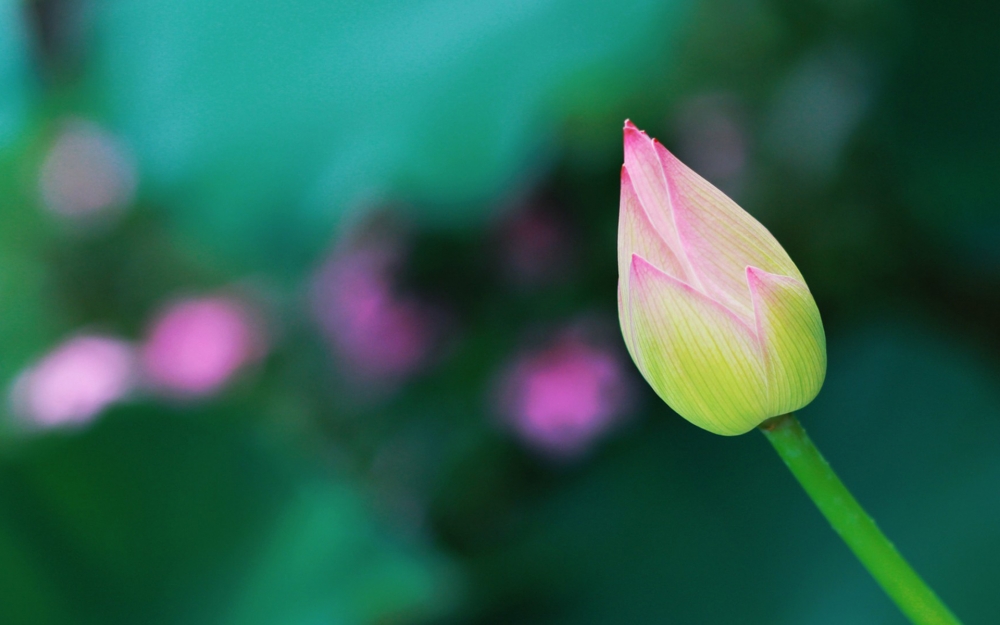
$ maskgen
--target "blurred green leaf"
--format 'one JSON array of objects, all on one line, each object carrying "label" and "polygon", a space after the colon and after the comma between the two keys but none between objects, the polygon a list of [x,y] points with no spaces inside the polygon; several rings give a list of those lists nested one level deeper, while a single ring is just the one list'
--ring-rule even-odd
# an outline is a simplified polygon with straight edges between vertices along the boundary
[{"label": "blurred green leaf", "polygon": [[[38,355],[52,337],[56,325],[46,290],[47,269],[38,257],[23,250],[7,248],[0,235],[0,383],[6,382],[33,357]],[[0,216],[0,228],[5,228],[10,221]]]},{"label": "blurred green leaf", "polygon": [[0,150],[5,148],[18,138],[28,114],[29,94],[28,40],[25,29],[23,4],[17,0],[0,0]]},{"label": "blurred green leaf", "polygon": [[0,612],[3,623],[179,623],[286,624],[403,622],[447,608],[450,573],[443,560],[426,550],[400,544],[376,526],[352,488],[271,450],[227,415],[209,411],[170,411],[132,408],[110,414],[91,429],[75,434],[54,434],[7,450],[0,464],[0,568],[0,588]]},{"label": "blurred green leaf", "polygon": [[98,52],[94,59],[91,85],[113,126],[132,142],[142,164],[146,192],[173,210],[188,229],[257,263],[295,263],[326,243],[341,215],[371,202],[396,197],[422,202],[426,214],[438,220],[467,221],[475,216],[469,203],[481,205],[533,167],[550,147],[559,123],[569,115],[592,113],[644,88],[641,81],[664,74],[662,64],[689,0],[637,0],[572,2],[568,0],[458,2],[451,0],[338,2],[297,1],[280,4],[259,0],[240,3],[196,0],[122,0],[97,4]]},{"label": "blurred green leaf", "polygon": [[18,151],[0,155],[0,385],[6,384],[15,373],[43,351],[65,328],[64,320],[53,296],[51,270],[46,261],[45,254],[53,243],[51,230],[38,206],[38,198],[33,196],[40,144],[36,142]]},{"label": "blurred green leaf", "polygon": [[448,598],[440,588],[445,570],[426,553],[423,560],[402,554],[389,547],[384,536],[379,535],[359,504],[356,493],[335,486],[318,484],[302,491],[280,522],[269,545],[264,546],[237,601],[224,622],[241,625],[283,623],[379,623],[389,618],[400,621],[413,617],[424,617],[439,610]]}]

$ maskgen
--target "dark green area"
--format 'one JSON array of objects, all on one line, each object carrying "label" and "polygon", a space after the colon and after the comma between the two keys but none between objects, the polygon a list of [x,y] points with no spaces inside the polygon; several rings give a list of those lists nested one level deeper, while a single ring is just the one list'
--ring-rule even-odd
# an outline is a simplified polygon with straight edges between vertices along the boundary
[{"label": "dark green area", "polygon": [[[1000,52],[996,6],[981,2],[735,0],[484,2],[284,2],[34,0],[0,8],[0,382],[7,390],[18,373],[66,337],[84,328],[140,340],[152,315],[177,293],[204,293],[241,284],[265,301],[275,341],[266,360],[211,399],[187,402],[143,398],[110,410],[85,428],[30,431],[0,408],[0,624],[139,623],[265,625],[428,623],[898,624],[903,618],[835,536],[760,435],[720,438],[691,426],[660,403],[632,369],[638,395],[631,419],[578,459],[558,462],[533,451],[496,423],[496,379],[512,357],[582,319],[615,333],[615,253],[622,122],[628,116],[696,168],[728,141],[711,119],[736,124],[745,161],[738,174],[703,172],[775,233],[805,275],[824,315],[830,362],[827,384],[800,420],[847,485],[941,598],[967,623],[995,622],[1000,565]],[[306,305],[309,281],[325,250],[374,207],[407,241],[397,274],[403,291],[444,311],[445,338],[428,367],[369,398],[339,374]],[[71,228],[41,207],[37,170],[67,115],[94,119],[122,139],[135,154],[140,184],[136,198],[117,221],[94,229]],[[504,270],[504,227],[526,206],[538,207],[566,236],[559,271],[542,284],[517,284]]]}]

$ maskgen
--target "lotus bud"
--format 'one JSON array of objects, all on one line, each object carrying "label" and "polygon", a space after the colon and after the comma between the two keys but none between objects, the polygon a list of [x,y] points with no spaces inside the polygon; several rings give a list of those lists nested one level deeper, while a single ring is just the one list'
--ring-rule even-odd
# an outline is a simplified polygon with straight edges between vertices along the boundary
[{"label": "lotus bud", "polygon": [[625,163],[622,171],[618,247],[619,286],[618,299],[621,328],[628,350],[644,378],[671,408],[697,426],[724,436],[745,433],[767,419],[802,408],[814,399],[823,384],[826,368],[825,336],[818,308],[798,268],[768,230],[719,190],[686,166],[665,148],[627,121],[624,130]]}]

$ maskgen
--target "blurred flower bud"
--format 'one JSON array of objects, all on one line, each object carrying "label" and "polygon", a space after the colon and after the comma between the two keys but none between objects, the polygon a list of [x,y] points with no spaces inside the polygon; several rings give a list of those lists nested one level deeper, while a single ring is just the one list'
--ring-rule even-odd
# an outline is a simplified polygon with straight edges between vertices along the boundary
[{"label": "blurred flower bud", "polygon": [[823,384],[826,367],[825,335],[818,309],[800,272],[774,237],[754,218],[628,121],[624,130],[625,163],[622,175],[618,248],[620,321],[625,341],[636,365],[659,396],[684,418],[713,433],[732,435],[744,433],[766,419],[801,408],[814,399]]},{"label": "blurred flower bud", "polygon": [[575,456],[585,451],[623,417],[629,405],[629,384],[620,359],[610,350],[593,345],[573,333],[562,337],[546,349],[525,354],[514,362],[504,379],[501,388],[501,409],[510,425],[527,444],[543,452],[560,457]]},{"label": "blurred flower bud", "polygon": [[68,340],[53,350],[18,378],[12,390],[12,403],[15,412],[34,424],[43,427],[85,423],[111,404],[125,397],[134,387],[135,356],[132,347],[122,340],[98,336],[82,335]]},{"label": "blurred flower bud", "polygon": [[414,372],[425,363],[434,345],[435,331],[431,311],[419,301],[399,294],[393,283],[391,271],[403,252],[392,237],[375,235],[372,240],[354,242],[332,256],[319,271],[312,285],[312,312],[326,338],[336,353],[346,374],[371,382],[396,380]]},{"label": "blurred flower bud", "polygon": [[39,184],[44,205],[51,211],[63,217],[77,220],[91,218],[121,209],[131,201],[136,187],[135,165],[125,149],[118,140],[93,122],[72,120],[66,123],[46,156],[41,169]]},{"label": "blurred flower bud", "polygon": [[230,297],[216,296],[183,300],[168,307],[154,320],[141,350],[142,363],[147,381],[156,389],[180,396],[203,396],[219,390],[241,367],[260,358],[266,352],[266,342],[260,322],[246,304]]}]

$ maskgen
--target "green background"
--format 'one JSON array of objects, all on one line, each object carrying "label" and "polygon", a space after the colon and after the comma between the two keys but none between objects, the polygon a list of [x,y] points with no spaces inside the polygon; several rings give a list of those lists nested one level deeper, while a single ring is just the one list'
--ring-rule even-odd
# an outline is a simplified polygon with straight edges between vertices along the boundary
[{"label": "green background", "polygon": [[[27,433],[7,414],[0,429],[0,623],[338,624],[461,623],[896,624],[904,620],[828,527],[760,435],[718,438],[688,424],[657,400],[628,365],[637,395],[630,420],[570,462],[547,459],[495,424],[494,379],[527,336],[545,336],[583,316],[615,327],[615,252],[622,121],[629,117],[694,166],[707,139],[690,129],[720,101],[742,132],[746,163],[740,179],[713,179],[778,236],[805,275],[822,311],[830,350],[827,385],[800,419],[849,487],[942,598],[968,623],[996,622],[1000,559],[1000,49],[998,4],[972,1],[600,0],[354,2],[177,0],[0,0],[0,381],[7,389],[18,372],[77,329],[93,327],[136,339],[160,304],[179,292],[202,292],[249,280],[267,294],[277,341],[261,366],[209,400],[181,403],[146,398],[112,409],[85,428]],[[449,345],[433,363],[374,402],[355,402],[319,340],[302,295],[325,250],[371,207],[385,207],[409,238],[399,277],[406,290],[448,309]],[[80,233],[42,210],[36,182],[45,151],[68,115],[94,119],[119,137],[136,157],[140,190],[122,218],[108,227]],[[544,204],[564,227],[569,247],[560,274],[543,288],[523,288],[506,281],[493,248],[505,220],[524,202]],[[416,505],[418,522],[398,511]]]}]

